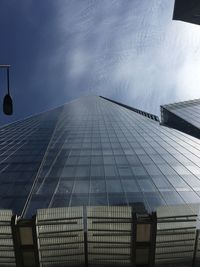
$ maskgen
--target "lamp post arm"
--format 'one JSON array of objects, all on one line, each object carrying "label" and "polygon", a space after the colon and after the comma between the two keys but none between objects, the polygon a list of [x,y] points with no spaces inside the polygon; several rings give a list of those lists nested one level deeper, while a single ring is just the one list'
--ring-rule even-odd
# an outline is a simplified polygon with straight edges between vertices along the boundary
[{"label": "lamp post arm", "polygon": [[12,66],[10,65],[4,64],[0,64],[0,68],[8,68]]},{"label": "lamp post arm", "polygon": [[8,95],[10,95],[10,86],[9,73],[9,69],[11,66],[12,65],[4,64],[0,64],[0,68],[5,69],[6,67],[7,75],[7,87]]},{"label": "lamp post arm", "polygon": [[7,85],[8,95],[10,95],[10,89],[9,76],[9,66],[7,69]]}]

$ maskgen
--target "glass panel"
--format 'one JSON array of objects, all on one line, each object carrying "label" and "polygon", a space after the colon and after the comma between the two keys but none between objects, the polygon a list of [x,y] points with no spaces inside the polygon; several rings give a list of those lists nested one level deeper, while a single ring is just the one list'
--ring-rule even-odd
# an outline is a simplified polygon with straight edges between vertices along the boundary
[{"label": "glass panel", "polygon": [[82,194],[87,193],[89,192],[89,181],[83,180],[85,181],[76,181],[75,184],[74,193],[84,193]]},{"label": "glass panel", "polygon": [[103,166],[92,166],[91,169],[91,176],[95,176],[96,177],[100,176],[104,176],[104,170]]},{"label": "glass panel", "polygon": [[131,179],[123,179],[122,182],[125,192],[139,192],[138,186],[137,185],[135,181]]},{"label": "glass panel", "polygon": [[138,183],[141,188],[142,191],[145,192],[155,192],[157,191],[153,183],[148,179],[138,179]]},{"label": "glass panel", "polygon": [[72,181],[63,180],[59,181],[59,184],[57,189],[56,194],[70,194],[72,191],[73,186],[74,182]]},{"label": "glass panel", "polygon": [[118,174],[117,170],[115,166],[104,166],[105,170],[105,175],[109,177],[110,175],[110,177],[114,177],[118,176]]},{"label": "glass panel", "polygon": [[121,187],[121,182],[118,180],[114,180],[110,179],[112,180],[107,180],[106,183],[107,191],[109,192],[113,192],[114,194],[114,192],[118,193],[119,192],[123,192],[122,185]]},{"label": "glass panel", "polygon": [[90,189],[90,193],[104,193],[106,192],[105,181],[99,180],[91,180]]},{"label": "glass panel", "polygon": [[88,166],[77,166],[76,169],[76,177],[89,177],[89,173],[90,167]]}]

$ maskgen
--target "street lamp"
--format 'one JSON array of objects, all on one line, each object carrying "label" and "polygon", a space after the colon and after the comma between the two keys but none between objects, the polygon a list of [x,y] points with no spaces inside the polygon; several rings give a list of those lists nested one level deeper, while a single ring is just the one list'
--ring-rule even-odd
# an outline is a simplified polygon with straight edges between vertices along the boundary
[{"label": "street lamp", "polygon": [[0,68],[6,69],[7,75],[7,93],[4,97],[3,104],[3,110],[4,114],[8,115],[12,115],[13,113],[13,106],[12,99],[10,95],[9,80],[9,71],[10,65],[0,65]]}]

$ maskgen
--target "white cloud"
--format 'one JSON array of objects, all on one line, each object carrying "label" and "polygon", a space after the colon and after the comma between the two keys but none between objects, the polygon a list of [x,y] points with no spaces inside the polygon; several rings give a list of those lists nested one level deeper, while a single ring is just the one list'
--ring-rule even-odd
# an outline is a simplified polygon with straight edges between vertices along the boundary
[{"label": "white cloud", "polygon": [[58,20],[59,28],[64,40],[62,52],[58,57],[66,59],[66,84],[70,84],[74,88],[73,96],[78,96],[85,93],[92,92],[114,98],[127,103],[149,111],[159,113],[159,105],[165,103],[174,102],[188,98],[195,98],[200,97],[199,91],[200,80],[198,70],[200,70],[200,27],[195,25],[185,23],[176,21],[172,21],[172,17],[174,0],[145,0],[141,1],[137,0],[133,1],[126,0],[110,1],[105,0],[99,1],[77,1],[58,1],[57,10],[59,15]]},{"label": "white cloud", "polygon": [[69,71],[69,76],[73,78],[79,79],[83,78],[82,77],[88,69],[90,65],[90,55],[87,54],[87,51],[85,51],[80,48],[81,49],[77,49],[74,51],[72,51],[71,56],[68,60],[69,60],[70,68],[68,71]]},{"label": "white cloud", "polygon": [[182,96],[180,97],[185,100],[195,98],[200,98],[200,57],[196,58],[193,54],[192,56],[186,58],[183,65],[182,65],[180,69],[177,73],[176,82],[176,86],[177,94]]}]

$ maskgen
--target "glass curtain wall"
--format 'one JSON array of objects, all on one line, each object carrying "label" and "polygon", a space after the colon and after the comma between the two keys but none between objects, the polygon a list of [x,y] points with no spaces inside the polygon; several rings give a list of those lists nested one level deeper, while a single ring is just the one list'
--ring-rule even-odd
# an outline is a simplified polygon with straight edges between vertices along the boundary
[{"label": "glass curtain wall", "polygon": [[[71,102],[58,109],[1,128],[1,144],[2,158],[0,179],[1,183],[1,208],[10,208],[25,217],[29,217],[34,214],[38,208],[79,206],[86,205],[104,205],[108,206],[117,205],[136,206],[137,212],[145,208],[149,213],[160,206],[188,203],[200,203],[200,140],[176,130],[162,126],[156,121],[109,101],[96,96],[81,98]],[[7,155],[6,144],[11,150],[18,149],[12,154]]]}]

